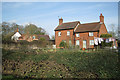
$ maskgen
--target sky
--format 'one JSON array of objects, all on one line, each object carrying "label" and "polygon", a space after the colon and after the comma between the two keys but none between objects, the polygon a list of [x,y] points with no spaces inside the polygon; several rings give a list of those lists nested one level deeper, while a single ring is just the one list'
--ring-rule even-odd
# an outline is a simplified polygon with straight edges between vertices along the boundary
[{"label": "sky", "polygon": [[105,23],[106,26],[108,31],[112,30],[111,29],[111,24],[115,24],[116,27],[118,24],[118,2],[2,2],[2,21],[10,22],[10,23],[14,22],[20,25],[25,25],[31,23],[35,24],[36,26],[41,27],[47,31],[47,32],[50,36],[55,35],[54,29],[56,28],[59,23],[59,18],[63,17],[63,22],[69,22],[76,21],[80,21],[81,24],[84,23],[99,22],[99,17],[101,12],[102,13],[104,17]]}]

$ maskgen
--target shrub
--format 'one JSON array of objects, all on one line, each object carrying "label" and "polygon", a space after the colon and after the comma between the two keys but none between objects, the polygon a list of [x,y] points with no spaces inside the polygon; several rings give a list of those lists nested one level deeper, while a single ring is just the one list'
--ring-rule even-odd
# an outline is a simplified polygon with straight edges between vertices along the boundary
[{"label": "shrub", "polygon": [[42,37],[38,40],[40,41],[44,41],[47,40],[43,37]]},{"label": "shrub", "polygon": [[99,37],[104,38],[108,38],[113,36],[110,34],[101,34],[101,36]]},{"label": "shrub", "polygon": [[112,41],[108,43],[106,43],[105,41],[101,43],[102,47],[108,46],[106,47],[112,47],[113,41]]},{"label": "shrub", "polygon": [[62,41],[59,45],[59,47],[62,47],[67,48],[68,47],[66,42]]}]

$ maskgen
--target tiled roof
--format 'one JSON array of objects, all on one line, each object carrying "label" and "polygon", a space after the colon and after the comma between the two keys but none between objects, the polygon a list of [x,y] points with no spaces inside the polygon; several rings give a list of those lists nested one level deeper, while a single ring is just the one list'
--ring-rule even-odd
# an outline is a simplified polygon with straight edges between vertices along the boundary
[{"label": "tiled roof", "polygon": [[55,31],[59,30],[70,29],[74,29],[77,25],[77,24],[81,22],[78,21],[73,22],[63,23],[60,25],[58,25],[56,29],[55,30]]},{"label": "tiled roof", "polygon": [[94,31],[98,31],[100,28],[100,24],[101,26],[100,22],[96,22],[92,23],[81,24],[76,28],[75,32],[83,32]]},{"label": "tiled roof", "polygon": [[42,37],[46,39],[46,40],[50,40],[50,39],[49,35],[37,35],[38,39],[40,39]]},{"label": "tiled roof", "polygon": [[37,34],[33,35],[27,34],[22,34],[21,38],[22,37],[24,37],[26,41],[30,36],[35,36],[37,38],[35,39],[40,39],[42,37],[46,39],[46,40],[50,40],[49,35],[35,35]]}]

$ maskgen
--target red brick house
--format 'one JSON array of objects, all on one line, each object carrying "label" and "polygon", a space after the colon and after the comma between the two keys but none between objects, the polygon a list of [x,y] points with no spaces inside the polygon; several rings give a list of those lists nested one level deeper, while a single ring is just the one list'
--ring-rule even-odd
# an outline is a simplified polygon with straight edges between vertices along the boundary
[{"label": "red brick house", "polygon": [[35,35],[23,34],[19,37],[19,40],[25,40],[29,42],[36,40],[40,40],[38,39],[43,38],[48,41],[50,40],[50,39],[48,35],[37,35],[33,34]]},{"label": "red brick house", "polygon": [[43,38],[47,41],[51,40],[50,39],[49,35],[35,35],[37,34],[31,35],[27,33],[28,34],[22,34],[20,33],[18,27],[17,30],[13,35],[11,38],[13,40],[17,41],[24,40],[30,42],[36,40],[40,40],[38,39]]},{"label": "red brick house", "polygon": [[77,45],[81,48],[94,48],[94,37],[100,37],[101,34],[103,34],[107,33],[107,31],[106,27],[104,23],[104,17],[101,13],[100,15],[100,21],[98,22],[90,23],[82,24],[78,21],[72,22],[63,23],[63,19],[61,19],[63,18],[59,19],[59,24],[55,30],[55,43],[57,48],[58,48],[61,41],[65,41],[67,44],[72,45]]}]

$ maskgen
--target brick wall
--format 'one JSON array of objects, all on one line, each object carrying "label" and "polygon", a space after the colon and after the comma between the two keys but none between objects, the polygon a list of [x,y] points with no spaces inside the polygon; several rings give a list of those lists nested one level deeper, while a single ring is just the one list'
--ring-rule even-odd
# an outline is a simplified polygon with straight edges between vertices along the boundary
[{"label": "brick wall", "polygon": [[93,45],[89,45],[90,43],[89,42],[90,40],[94,40],[94,37],[97,37],[98,33],[99,32],[93,32],[93,36],[89,36],[89,32],[84,32],[86,33],[79,33],[79,37],[76,37],[76,33],[75,36],[75,43],[76,45],[76,40],[79,40],[80,46],[80,48],[83,48],[83,40],[86,40],[87,45],[86,43],[87,47],[85,48],[94,48],[94,46]]},{"label": "brick wall", "polygon": [[[55,31],[55,43],[57,48],[58,48],[61,41],[64,40],[68,43],[66,44],[69,44],[69,40],[71,40],[72,45],[74,45],[74,40],[73,29],[69,29],[71,30],[67,30]],[[67,31],[70,31],[70,36],[67,36]],[[58,32],[61,32],[61,36],[58,36]]]},{"label": "brick wall", "polygon": [[103,34],[108,33],[106,28],[105,24],[101,24],[100,30],[99,33],[99,38],[101,34]]}]

